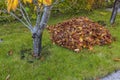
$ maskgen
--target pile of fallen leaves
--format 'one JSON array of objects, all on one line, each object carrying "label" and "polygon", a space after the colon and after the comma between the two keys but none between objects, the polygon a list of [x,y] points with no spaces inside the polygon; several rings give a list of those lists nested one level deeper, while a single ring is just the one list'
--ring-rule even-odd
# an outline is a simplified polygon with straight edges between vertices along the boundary
[{"label": "pile of fallen leaves", "polygon": [[94,22],[88,18],[86,17],[77,17],[79,18],[74,18],[55,25],[49,26],[48,29],[51,35],[51,38],[53,42],[54,43],[58,45],[62,46],[75,51],[78,52],[82,49],[85,48],[89,48],[87,49],[92,50],[94,45],[101,45],[110,44],[112,41],[112,37],[108,30],[103,26],[99,25],[98,23]]}]

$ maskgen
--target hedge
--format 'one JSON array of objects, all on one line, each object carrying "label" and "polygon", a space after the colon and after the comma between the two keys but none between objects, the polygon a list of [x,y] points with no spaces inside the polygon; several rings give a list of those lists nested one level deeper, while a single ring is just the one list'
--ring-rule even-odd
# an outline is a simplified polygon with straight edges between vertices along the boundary
[{"label": "hedge", "polygon": [[[59,4],[55,5],[52,12],[56,14],[56,13],[60,12],[61,13],[71,12],[72,13],[79,13],[81,10],[90,11],[97,8],[101,8],[106,6],[106,2],[105,1],[107,0],[60,0],[61,2]],[[0,22],[8,21],[9,19],[9,22],[16,20],[10,16],[7,15],[9,14],[4,14],[0,12],[0,16],[3,16],[1,17],[5,16],[5,17],[0,19]],[[31,14],[30,13],[31,19],[35,19],[36,15],[33,10],[29,9],[31,8],[26,7],[26,8],[29,14],[30,12]],[[6,8],[5,1],[6,0],[0,0],[0,10],[4,8]],[[115,0],[110,0],[110,2],[109,3],[114,1]],[[31,6],[30,4],[29,6]],[[6,17],[7,16],[9,17]]]}]

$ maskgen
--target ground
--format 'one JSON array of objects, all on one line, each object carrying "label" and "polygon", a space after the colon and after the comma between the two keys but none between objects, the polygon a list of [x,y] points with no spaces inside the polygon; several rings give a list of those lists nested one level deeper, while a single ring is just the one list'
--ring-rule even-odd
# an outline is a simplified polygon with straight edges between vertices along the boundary
[{"label": "ground", "polygon": [[[88,14],[84,14],[82,13],[73,15],[69,14],[56,16],[50,18],[49,23],[49,25],[55,24],[64,20],[68,19],[72,17],[81,16],[86,16],[95,21],[103,21],[107,24],[106,26],[110,31],[115,40],[111,45],[99,46],[95,46],[93,51],[90,51],[85,49],[80,52],[81,53],[76,53],[67,49],[61,47],[53,44],[52,43],[50,39],[50,36],[47,30],[44,31],[43,42],[43,47],[42,56],[40,60],[34,60],[34,62],[30,61],[32,59],[31,58],[27,49],[31,49],[32,47],[32,41],[31,34],[21,23],[17,22],[12,23],[0,24],[0,39],[2,39],[2,41],[0,41],[0,80],[5,80],[6,78],[12,80],[92,80],[94,79],[103,77],[112,72],[116,70],[120,69],[120,64],[119,60],[120,56],[119,51],[120,53],[120,38],[119,34],[120,28],[120,17],[118,14],[116,22],[112,27],[109,23],[109,21],[111,13],[104,10],[96,10]],[[25,56],[25,58],[22,58],[23,53]],[[25,49],[25,53],[23,52]]]}]

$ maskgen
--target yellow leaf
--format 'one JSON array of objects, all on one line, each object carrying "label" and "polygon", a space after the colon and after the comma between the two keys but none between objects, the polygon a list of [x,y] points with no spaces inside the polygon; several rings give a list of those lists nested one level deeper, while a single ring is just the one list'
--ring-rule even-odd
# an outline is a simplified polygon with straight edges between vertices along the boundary
[{"label": "yellow leaf", "polygon": [[46,2],[43,4],[50,5],[51,5],[52,1],[53,0],[43,0]]},{"label": "yellow leaf", "polygon": [[26,4],[26,0],[22,0],[24,1],[22,2]]},{"label": "yellow leaf", "polygon": [[7,11],[10,12],[10,10],[14,10],[15,11],[18,5],[18,0],[7,0]]},{"label": "yellow leaf", "polygon": [[34,11],[38,8],[35,6],[34,9]]},{"label": "yellow leaf", "polygon": [[12,5],[12,10],[15,11],[18,5],[18,0],[14,0],[14,1]]},{"label": "yellow leaf", "polygon": [[116,62],[120,62],[120,58],[114,58],[113,60]]},{"label": "yellow leaf", "polygon": [[32,0],[27,1],[30,3],[32,3]]},{"label": "yellow leaf", "polygon": [[91,47],[90,45],[89,50],[92,51],[93,49],[92,45]]},{"label": "yellow leaf", "polygon": [[81,50],[79,49],[74,49],[75,52],[79,52]]},{"label": "yellow leaf", "polygon": [[23,1],[26,5],[27,1],[28,3],[32,3],[32,0],[23,0]]},{"label": "yellow leaf", "polygon": [[[19,0],[7,0],[7,11],[10,12],[11,10],[15,11],[19,3]],[[40,4],[49,5],[53,4],[52,3],[52,0],[38,0]],[[32,3],[33,0],[22,0],[26,5],[27,1],[28,3]]]},{"label": "yellow leaf", "polygon": [[81,36],[79,39],[80,42],[83,42],[83,38]]},{"label": "yellow leaf", "polygon": [[45,5],[51,5],[52,4],[52,0],[38,0],[40,4],[41,3]]},{"label": "yellow leaf", "polygon": [[12,0],[7,0],[7,11],[10,12],[12,5]]}]

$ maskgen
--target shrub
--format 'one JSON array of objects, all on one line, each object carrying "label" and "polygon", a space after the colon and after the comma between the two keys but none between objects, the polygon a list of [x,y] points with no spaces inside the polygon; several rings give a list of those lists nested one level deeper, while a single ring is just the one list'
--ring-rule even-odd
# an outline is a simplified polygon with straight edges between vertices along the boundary
[{"label": "shrub", "polygon": [[65,0],[63,1],[59,4],[54,7],[54,10],[58,12],[58,11],[63,13],[68,12],[79,12],[80,10],[84,10],[88,11],[98,8],[104,7],[105,5],[105,0]]},{"label": "shrub", "polygon": [[1,11],[2,10],[6,8],[5,0],[0,0],[0,23],[5,23],[3,22],[7,23],[5,22],[10,22],[14,20],[10,15],[6,14]]}]

